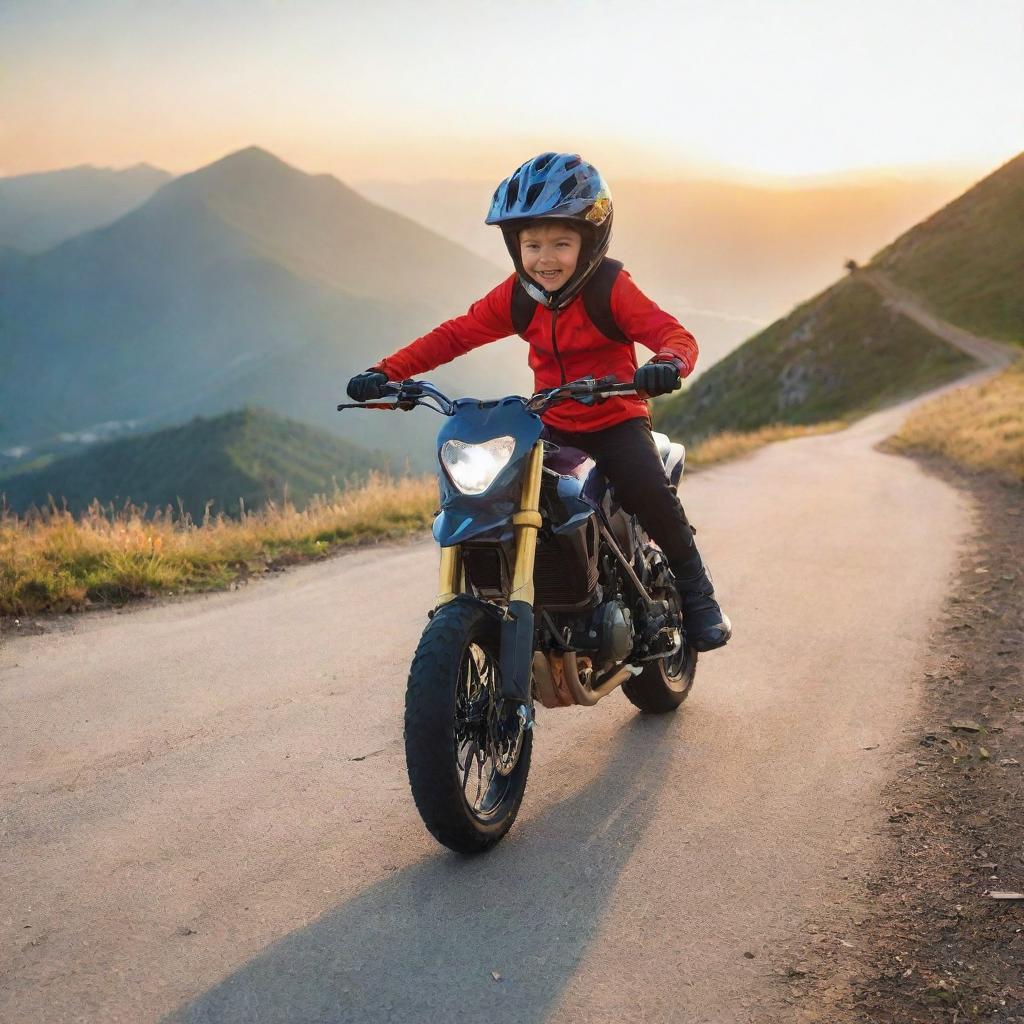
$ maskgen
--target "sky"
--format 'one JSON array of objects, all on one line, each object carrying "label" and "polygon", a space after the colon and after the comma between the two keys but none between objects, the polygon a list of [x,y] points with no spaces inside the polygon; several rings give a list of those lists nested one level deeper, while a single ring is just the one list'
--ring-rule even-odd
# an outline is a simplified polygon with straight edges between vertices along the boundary
[{"label": "sky", "polygon": [[609,177],[668,179],[695,175],[792,184],[816,178],[864,176],[880,170],[990,169],[1024,149],[1024,0],[635,0],[631,2],[446,0],[277,0],[0,0],[0,176],[92,163],[120,167],[145,161],[178,174],[250,144],[259,144],[308,172],[331,172],[346,180],[499,179],[537,151],[579,150]]}]

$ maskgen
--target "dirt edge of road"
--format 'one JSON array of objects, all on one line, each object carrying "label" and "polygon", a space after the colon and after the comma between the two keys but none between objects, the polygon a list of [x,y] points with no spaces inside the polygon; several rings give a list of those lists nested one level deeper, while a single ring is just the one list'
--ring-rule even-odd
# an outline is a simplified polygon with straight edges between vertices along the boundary
[{"label": "dirt edge of road", "polygon": [[[932,1024],[941,1021],[1024,1021],[1024,899],[996,899],[991,892],[1024,892],[1024,594],[1024,489],[930,458],[921,458],[926,469],[972,495],[976,530],[961,559],[958,578],[933,637],[933,654],[924,681],[920,716],[907,732],[898,773],[887,786],[879,812],[880,856],[870,873],[857,879],[860,897],[808,927],[802,951],[772,965],[786,1011],[778,1020],[806,1022]],[[884,580],[880,580],[880,614],[884,606]]]}]

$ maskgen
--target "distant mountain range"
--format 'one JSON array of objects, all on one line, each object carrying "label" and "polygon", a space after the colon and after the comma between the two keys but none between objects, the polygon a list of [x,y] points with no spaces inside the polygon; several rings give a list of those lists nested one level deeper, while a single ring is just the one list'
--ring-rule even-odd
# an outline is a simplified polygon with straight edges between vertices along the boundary
[{"label": "distant mountain range", "polygon": [[122,170],[82,166],[55,171],[0,178],[0,247],[9,247],[31,253],[41,252],[73,236],[109,223],[140,205],[172,177],[169,173],[145,164]]},{"label": "distant mountain range", "polygon": [[150,513],[170,506],[176,515],[182,510],[201,523],[204,513],[237,515],[242,501],[246,509],[257,510],[271,500],[279,503],[286,497],[301,509],[314,494],[330,494],[336,486],[363,481],[371,469],[381,467],[386,461],[379,452],[371,452],[299,423],[256,409],[244,409],[208,419],[196,418],[185,425],[95,445],[36,470],[0,477],[0,492],[12,510],[22,512],[33,506],[46,507],[51,497],[78,513],[97,499],[103,504],[147,506]]},{"label": "distant mountain range", "polygon": [[[857,273],[842,279],[744,343],[682,393],[657,404],[656,421],[660,428],[689,441],[727,430],[748,430],[772,423],[811,423],[862,413],[885,402],[958,376],[973,365],[972,360],[887,305],[864,276]],[[1024,345],[1024,153],[900,237],[868,264],[915,293],[930,311],[959,326]]]},{"label": "distant mountain range", "polygon": [[[326,441],[274,417],[291,417],[343,437],[360,447],[330,449],[324,460],[364,471],[383,450],[421,469],[433,466],[432,427],[420,414],[336,413],[348,377],[450,316],[501,280],[505,270],[407,218],[377,206],[329,175],[307,175],[254,146],[175,179],[151,168],[137,168],[107,187],[128,210],[41,253],[0,242],[0,483],[22,504],[60,493],[74,503],[132,500],[161,504],[180,495],[192,513],[211,497],[231,508],[239,496],[258,505],[287,477],[297,497],[322,488],[324,459],[306,475],[300,449],[325,452]],[[885,305],[876,292],[855,275],[840,281],[749,340],[682,394],[656,404],[658,425],[689,440],[725,429],[747,429],[773,422],[812,422],[858,411],[964,372],[968,359]],[[954,322],[1006,338],[1024,339],[1024,157],[1019,157],[880,252],[875,264]],[[728,186],[679,199],[669,186],[626,187],[616,237],[639,277],[693,283],[730,264],[757,278],[752,260],[774,232],[778,259],[763,273],[801,277],[797,239],[809,231],[824,240],[832,214],[834,234],[849,241],[856,235],[846,213],[831,213],[827,194],[790,199],[771,215]],[[454,395],[492,396],[531,389],[521,340],[513,339],[479,350],[429,375]],[[90,168],[0,181],[0,187],[39,178],[21,197],[56,193]],[[202,449],[203,433],[221,454],[239,431],[253,438],[243,473]],[[861,243],[896,211],[875,197]],[[269,412],[221,415],[245,405],[264,406]],[[740,317],[731,329],[747,333],[749,322]],[[199,415],[188,427],[160,430]]]},{"label": "distant mountain range", "polygon": [[[98,424],[133,420],[148,429],[253,403],[396,453],[411,448],[422,464],[434,455],[414,442],[416,428],[404,416],[337,415],[348,377],[457,312],[498,282],[504,271],[411,221],[371,203],[329,175],[306,175],[259,148],[249,148],[163,185],[144,204],[105,227],[83,233],[39,255],[3,255],[4,286],[0,292],[0,447],[36,450],[53,444],[58,435],[88,431]],[[520,341],[472,355],[433,377],[458,395],[530,387]]]}]

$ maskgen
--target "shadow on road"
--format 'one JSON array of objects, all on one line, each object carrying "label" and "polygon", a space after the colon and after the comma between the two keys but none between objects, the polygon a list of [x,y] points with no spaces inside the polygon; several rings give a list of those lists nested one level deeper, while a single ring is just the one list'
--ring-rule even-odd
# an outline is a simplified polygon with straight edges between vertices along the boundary
[{"label": "shadow on road", "polygon": [[[637,717],[625,722],[610,750],[604,771],[582,790],[514,829],[511,837],[488,855],[471,860],[442,852],[365,891],[306,928],[278,942],[203,995],[166,1018],[166,1024],[190,1022],[358,1022],[445,1021],[529,1024],[546,1020],[595,936],[620,874],[643,835],[679,737],[672,718]],[[629,960],[630,952],[609,948],[610,961]]]}]

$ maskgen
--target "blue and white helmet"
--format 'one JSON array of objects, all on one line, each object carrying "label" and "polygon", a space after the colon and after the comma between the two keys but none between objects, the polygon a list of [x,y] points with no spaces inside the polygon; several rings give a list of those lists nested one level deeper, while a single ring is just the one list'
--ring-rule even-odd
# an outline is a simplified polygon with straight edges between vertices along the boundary
[{"label": "blue and white helmet", "polygon": [[[560,309],[576,296],[601,263],[610,243],[613,208],[610,189],[596,168],[576,154],[547,152],[527,161],[497,187],[485,223],[501,227],[510,254],[523,287],[532,298],[549,308]],[[521,259],[518,233],[530,221],[548,218],[568,220],[580,231],[583,242],[575,273],[563,287],[552,293],[541,288],[524,270]]]}]

